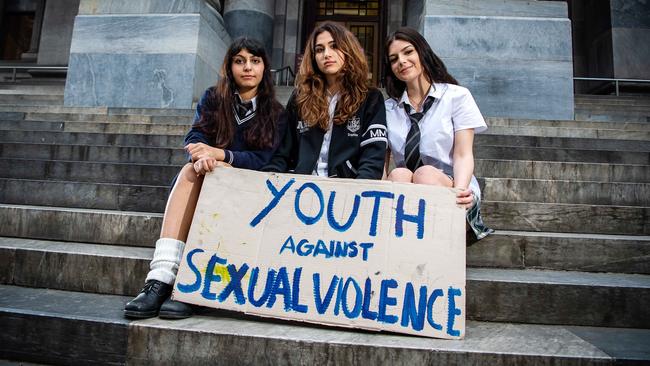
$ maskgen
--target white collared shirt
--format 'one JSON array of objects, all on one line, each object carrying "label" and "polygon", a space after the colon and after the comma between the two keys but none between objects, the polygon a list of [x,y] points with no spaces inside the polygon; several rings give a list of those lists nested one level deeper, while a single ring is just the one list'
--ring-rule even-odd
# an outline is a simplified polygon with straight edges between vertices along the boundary
[{"label": "white collared shirt", "polygon": [[339,93],[336,93],[334,96],[328,97],[329,104],[328,111],[329,115],[328,128],[324,135],[319,155],[315,169],[312,173],[313,175],[328,177],[328,160],[329,148],[331,140],[333,123],[333,119],[339,97]]},{"label": "white collared shirt", "polygon": [[[487,126],[469,90],[463,87],[451,84],[444,84],[434,83],[426,96],[433,96],[436,100],[418,124],[421,132],[420,143],[420,154],[424,165],[431,165],[442,170],[447,174],[453,176],[453,149],[455,132],[466,129],[474,129],[474,133],[480,133],[486,130]],[[404,152],[406,139],[411,123],[404,107],[405,102],[410,105],[406,89],[399,101],[391,98],[385,101],[389,145],[397,167],[404,167]],[[470,187],[480,200],[480,190],[477,180],[472,176]],[[410,113],[416,113],[413,107]]]}]

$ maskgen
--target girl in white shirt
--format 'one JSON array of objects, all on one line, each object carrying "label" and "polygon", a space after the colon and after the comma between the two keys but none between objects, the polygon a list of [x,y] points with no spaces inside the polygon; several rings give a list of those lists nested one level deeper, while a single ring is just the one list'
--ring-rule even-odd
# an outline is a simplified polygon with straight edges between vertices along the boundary
[{"label": "girl in white shirt", "polygon": [[474,162],[472,149],[474,134],[486,130],[487,126],[469,90],[461,86],[448,72],[444,64],[434,53],[422,35],[410,28],[400,28],[389,36],[386,43],[385,52],[388,67],[385,74],[386,90],[390,98],[385,102],[389,144],[397,167],[389,173],[387,179],[398,182],[408,182],[458,188],[457,203],[467,208],[467,219],[470,230],[470,239],[479,240],[493,231],[483,224],[480,214],[480,188],[473,174]]}]

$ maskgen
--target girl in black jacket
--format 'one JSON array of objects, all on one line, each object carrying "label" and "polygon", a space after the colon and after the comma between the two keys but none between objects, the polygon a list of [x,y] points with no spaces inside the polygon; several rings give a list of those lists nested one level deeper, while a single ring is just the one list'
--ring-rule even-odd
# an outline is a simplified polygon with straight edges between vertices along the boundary
[{"label": "girl in black jacket", "polygon": [[308,39],[296,83],[296,88],[287,105],[287,128],[284,137],[270,162],[263,170],[345,178],[382,179],[387,144],[385,111],[383,97],[379,90],[367,86],[368,65],[358,40],[346,29],[337,23],[325,22],[316,27]]},{"label": "girl in black jacket", "polygon": [[156,243],[156,247],[144,287],[139,295],[125,306],[125,317],[146,318],[158,315],[167,318],[185,318],[193,314],[190,305],[169,299],[183,251],[205,173],[219,167],[234,167],[258,170],[269,160],[282,134],[284,117],[282,107],[275,99],[268,59],[263,46],[260,42],[245,38],[236,39],[226,53],[221,70],[221,77],[216,86],[208,89],[198,103],[193,125],[185,140],[185,147],[190,159],[177,176],[166,206],[160,237]]}]

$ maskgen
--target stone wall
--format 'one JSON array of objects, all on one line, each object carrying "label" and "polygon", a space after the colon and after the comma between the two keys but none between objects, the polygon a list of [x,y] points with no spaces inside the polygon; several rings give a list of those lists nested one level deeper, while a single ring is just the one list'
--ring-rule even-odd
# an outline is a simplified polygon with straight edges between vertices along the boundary
[{"label": "stone wall", "polygon": [[205,0],[166,1],[90,0],[81,0],[79,14],[75,19],[65,93],[65,106],[101,106],[135,108],[191,108],[193,102],[199,98],[204,89],[215,83],[225,53],[230,42],[230,38],[224,27],[221,17]]},{"label": "stone wall", "polygon": [[644,0],[610,0],[611,12],[611,30],[614,77],[619,78],[644,79],[650,79],[650,1]]},{"label": "stone wall", "polygon": [[562,2],[511,0],[427,0],[426,5],[423,33],[435,52],[442,58],[450,71],[462,84],[470,89],[485,116],[543,119],[573,119],[573,77],[571,25],[567,15],[567,4]]}]

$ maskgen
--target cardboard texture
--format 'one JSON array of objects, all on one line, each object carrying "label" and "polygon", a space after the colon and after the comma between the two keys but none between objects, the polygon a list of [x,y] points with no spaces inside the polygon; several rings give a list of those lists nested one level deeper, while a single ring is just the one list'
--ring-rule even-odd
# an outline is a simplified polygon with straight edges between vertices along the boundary
[{"label": "cardboard texture", "polygon": [[454,190],[445,188],[379,181],[323,178],[312,176],[267,173],[229,168],[216,170],[205,178],[174,288],[173,298],[184,302],[256,315],[339,326],[388,331],[431,337],[458,339],[465,336],[465,211],[456,205]]}]

